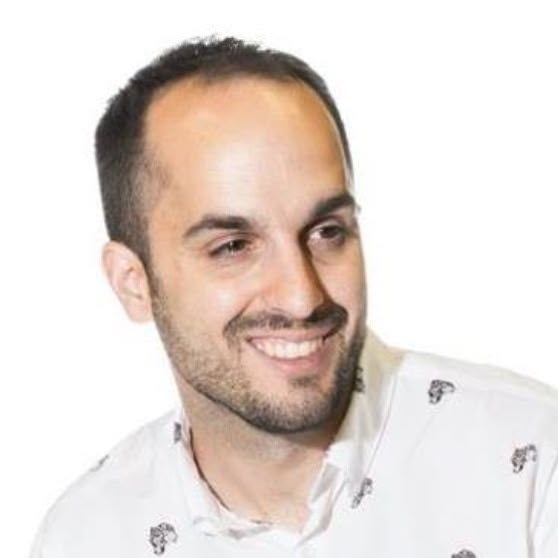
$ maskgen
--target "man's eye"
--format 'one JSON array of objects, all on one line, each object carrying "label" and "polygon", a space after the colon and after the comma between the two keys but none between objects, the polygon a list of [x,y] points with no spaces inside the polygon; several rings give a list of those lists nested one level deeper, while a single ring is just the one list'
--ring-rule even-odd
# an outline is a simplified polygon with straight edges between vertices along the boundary
[{"label": "man's eye", "polygon": [[338,238],[345,235],[345,228],[337,225],[328,225],[321,228],[320,231],[321,237],[327,239]]},{"label": "man's eye", "polygon": [[221,257],[230,257],[240,253],[246,250],[248,246],[249,242],[248,240],[239,238],[230,240],[220,245],[216,248],[211,250],[209,253],[210,257],[216,258]]},{"label": "man's eye", "polygon": [[315,229],[311,233],[309,239],[310,243],[313,244],[317,242],[325,242],[331,245],[338,246],[342,245],[345,241],[349,232],[346,227],[338,224],[326,224]]}]

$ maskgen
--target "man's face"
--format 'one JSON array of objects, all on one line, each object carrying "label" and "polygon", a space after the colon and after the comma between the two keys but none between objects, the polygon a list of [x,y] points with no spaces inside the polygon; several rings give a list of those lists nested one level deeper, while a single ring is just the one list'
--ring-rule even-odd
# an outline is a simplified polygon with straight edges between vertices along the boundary
[{"label": "man's face", "polygon": [[350,392],[364,336],[365,312],[365,286],[363,262],[353,199],[348,189],[350,181],[338,134],[329,114],[317,95],[304,85],[253,78],[238,78],[209,85],[190,80],[175,84],[158,95],[149,107],[146,123],[147,147],[168,178],[149,217],[149,235],[154,283],[152,297],[153,315],[178,378],[214,403],[223,406],[255,426],[270,432],[296,432],[315,428],[332,418]]}]

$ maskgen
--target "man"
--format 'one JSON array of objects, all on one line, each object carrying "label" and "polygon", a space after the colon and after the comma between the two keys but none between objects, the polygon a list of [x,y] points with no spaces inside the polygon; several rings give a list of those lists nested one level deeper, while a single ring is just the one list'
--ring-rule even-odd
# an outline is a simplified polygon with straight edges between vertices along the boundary
[{"label": "man", "polygon": [[102,257],[109,282],[132,321],[154,319],[171,362],[182,406],[125,439],[78,481],[52,507],[36,539],[32,558],[219,557],[337,556],[399,558],[558,557],[558,397],[550,388],[497,368],[387,347],[365,325],[366,290],[349,148],[341,117],[323,81],[302,60],[229,39],[187,43],[175,48],[139,72],[111,102],[97,129],[96,150],[109,240]]}]

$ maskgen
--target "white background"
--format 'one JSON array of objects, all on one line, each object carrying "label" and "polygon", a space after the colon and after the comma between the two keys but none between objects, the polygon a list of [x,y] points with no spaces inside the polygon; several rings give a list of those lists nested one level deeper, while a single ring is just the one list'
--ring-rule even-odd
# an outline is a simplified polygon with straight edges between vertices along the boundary
[{"label": "white background", "polygon": [[129,324],[101,274],[99,252],[105,238],[93,158],[93,131],[107,99],[139,68],[164,49],[193,36],[230,33],[297,54],[312,64],[328,80],[346,122],[355,158],[357,195],[362,207],[368,270],[371,326],[390,344],[500,365],[558,386],[558,360],[555,338],[558,327],[558,286],[556,196],[558,184],[558,3],[510,0],[343,2],[280,1],[113,2],[20,2],[2,10],[0,83],[2,311],[0,417],[2,448],[1,501],[3,536],[2,555],[13,556],[24,554],[43,514],[65,486],[128,432],[175,404],[174,386],[154,328]]}]

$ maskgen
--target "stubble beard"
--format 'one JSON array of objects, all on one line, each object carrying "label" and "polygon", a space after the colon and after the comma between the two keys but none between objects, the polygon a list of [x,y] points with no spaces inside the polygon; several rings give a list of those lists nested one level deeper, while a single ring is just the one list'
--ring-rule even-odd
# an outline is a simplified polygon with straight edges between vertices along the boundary
[{"label": "stubble beard", "polygon": [[[254,319],[236,319],[225,328],[226,341],[232,352],[228,361],[221,357],[218,349],[210,340],[195,339],[181,330],[171,315],[169,306],[163,293],[159,290],[153,294],[153,315],[165,349],[177,375],[198,393],[242,419],[254,427],[269,433],[292,434],[316,429],[345,412],[354,384],[357,369],[365,338],[365,317],[362,311],[351,339],[347,342],[343,339],[342,328],[329,341],[337,344],[339,349],[331,381],[326,388],[320,387],[317,378],[310,375],[289,380],[289,393],[279,399],[276,394],[265,393],[254,388],[239,361],[243,348],[239,332],[246,328],[241,325],[254,323]],[[266,322],[276,324],[278,328],[285,320],[280,317],[268,316]],[[337,316],[345,314],[345,325],[347,320],[346,311],[337,305]]]}]

